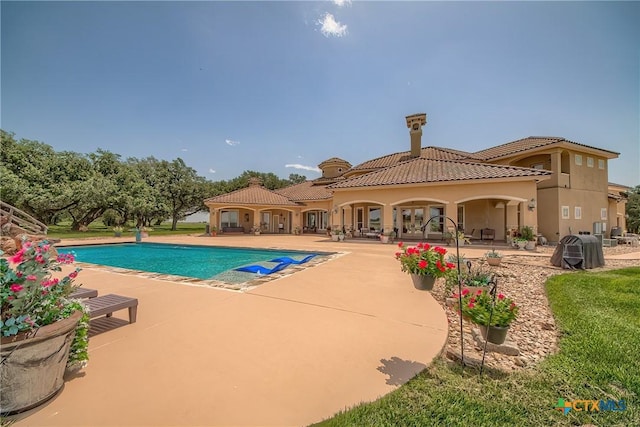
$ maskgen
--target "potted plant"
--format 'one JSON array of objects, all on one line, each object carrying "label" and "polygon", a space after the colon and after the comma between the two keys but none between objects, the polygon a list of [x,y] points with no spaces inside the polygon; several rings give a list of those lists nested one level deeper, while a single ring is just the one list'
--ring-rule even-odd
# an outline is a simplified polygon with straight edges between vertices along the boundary
[{"label": "potted plant", "polygon": [[113,227],[114,235],[116,237],[121,237],[122,231],[123,231],[123,227],[118,225]]},{"label": "potted plant", "polygon": [[523,226],[520,235],[521,233],[521,238],[525,240],[525,249],[530,250],[536,249],[535,248],[535,240],[536,240],[533,229],[531,226]]},{"label": "potted plant", "polygon": [[411,275],[414,286],[420,290],[431,290],[437,278],[443,277],[447,276],[449,271],[455,268],[455,264],[445,261],[446,249],[437,246],[433,247],[426,243],[419,243],[415,246],[406,247],[402,241],[397,245],[401,250],[395,254],[396,259],[400,261],[401,265],[401,270]]},{"label": "potted plant", "polygon": [[261,233],[261,227],[258,225],[254,225],[251,230],[252,231],[254,235],[260,235]]},{"label": "potted plant", "polygon": [[380,234],[380,239],[381,243],[386,244],[393,240],[395,237],[395,231],[391,231],[389,232],[384,232]]},{"label": "potted plant", "polygon": [[516,319],[519,309],[513,301],[502,294],[498,294],[495,301],[486,289],[472,292],[467,288],[462,289],[462,314],[468,318],[471,322],[479,326],[483,337],[489,342],[500,344],[504,343],[508,331],[511,323]]},{"label": "potted plant", "polygon": [[297,227],[294,227],[294,234],[296,235],[300,235],[301,233],[301,228],[299,226],[295,226]]},{"label": "potted plant", "polygon": [[62,386],[65,368],[82,368],[88,358],[88,327],[89,317],[83,305],[78,300],[67,298],[76,287],[72,284],[80,269],[76,269],[60,279],[52,276],[52,272],[60,272],[62,264],[73,263],[73,255],[57,255],[49,243],[45,241],[36,244],[23,240],[21,249],[13,256],[0,258],[0,294],[1,314],[0,321],[2,366],[0,404],[3,413],[15,413],[37,406],[55,395]]},{"label": "potted plant", "polygon": [[153,231],[154,230],[150,227],[144,226],[140,229],[141,233],[141,237],[145,237],[143,238],[149,237],[149,232]]},{"label": "potted plant", "polygon": [[524,250],[527,243],[527,240],[521,237],[517,237],[515,238],[514,239],[514,244],[518,249],[523,250]]},{"label": "potted plant", "polygon": [[485,253],[485,257],[487,262],[490,266],[500,266],[502,257],[502,254],[501,254],[493,249],[492,250]]},{"label": "potted plant", "polygon": [[333,230],[332,229],[330,233],[333,241],[338,241],[339,239],[339,231],[337,228]]},{"label": "potted plant", "polygon": [[217,236],[217,234],[218,228],[216,226],[212,226],[210,229],[210,235],[213,237]]}]

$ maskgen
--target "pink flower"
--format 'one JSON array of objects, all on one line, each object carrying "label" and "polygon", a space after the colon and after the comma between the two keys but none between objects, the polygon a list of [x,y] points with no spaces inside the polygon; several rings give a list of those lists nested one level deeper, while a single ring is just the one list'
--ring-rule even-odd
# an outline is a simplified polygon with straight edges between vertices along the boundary
[{"label": "pink flower", "polygon": [[43,264],[45,261],[44,257],[40,254],[35,257],[35,261],[41,264]]},{"label": "pink flower", "polygon": [[17,293],[23,290],[23,286],[22,286],[18,284],[12,284],[10,287],[11,292]]},{"label": "pink flower", "polygon": [[479,296],[484,292],[482,291],[484,290],[480,289],[476,291],[476,295]]},{"label": "pink flower", "polygon": [[13,256],[8,258],[11,263],[13,263],[17,264],[22,262],[23,261],[23,257],[25,250],[23,249],[25,248],[21,249]]},{"label": "pink flower", "polygon": [[68,276],[69,278],[74,279],[77,277],[78,273],[77,271],[75,271],[71,272]]},{"label": "pink flower", "polygon": [[468,307],[469,308],[474,308],[475,306],[476,305],[472,302],[469,302]]},{"label": "pink flower", "polygon": [[506,297],[502,294],[499,294],[498,297],[499,300],[502,300]]},{"label": "pink flower", "polygon": [[30,281],[34,281],[38,279],[37,278],[35,275],[28,275],[26,278],[26,280]]},{"label": "pink flower", "polygon": [[399,242],[398,245],[399,248],[401,248],[405,245],[404,244],[403,242]]},{"label": "pink flower", "polygon": [[469,290],[468,288],[464,288],[462,291],[461,295],[464,296],[468,295],[470,291]]}]

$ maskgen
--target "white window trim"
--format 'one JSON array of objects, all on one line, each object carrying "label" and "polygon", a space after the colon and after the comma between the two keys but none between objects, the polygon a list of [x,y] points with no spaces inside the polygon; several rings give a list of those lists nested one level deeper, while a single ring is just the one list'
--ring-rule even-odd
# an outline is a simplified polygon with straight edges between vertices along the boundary
[{"label": "white window trim", "polygon": [[594,159],[591,157],[587,157],[587,166],[591,168],[595,167],[594,166]]},{"label": "white window trim", "polygon": [[581,208],[580,206],[576,206],[574,209],[574,220],[575,218],[577,220],[582,219],[582,213]]},{"label": "white window trim", "polygon": [[575,164],[581,166],[582,164],[582,155],[576,154],[575,155]]},{"label": "white window trim", "polygon": [[562,206],[561,209],[561,213],[562,219],[570,219],[570,210],[569,206]]},{"label": "white window trim", "polygon": [[598,168],[602,170],[606,169],[605,168],[605,163],[604,159],[598,159]]},{"label": "white window trim", "polygon": [[601,208],[601,220],[607,220],[607,208]]}]

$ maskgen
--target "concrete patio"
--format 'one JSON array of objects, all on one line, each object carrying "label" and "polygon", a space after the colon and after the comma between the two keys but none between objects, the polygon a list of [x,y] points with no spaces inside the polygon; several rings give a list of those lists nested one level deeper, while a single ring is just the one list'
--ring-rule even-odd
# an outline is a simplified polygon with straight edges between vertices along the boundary
[{"label": "concrete patio", "polygon": [[[391,391],[423,369],[441,352],[447,338],[447,319],[442,309],[429,293],[415,290],[395,259],[396,245],[356,241],[334,242],[323,236],[205,236],[150,237],[147,241],[344,252],[343,256],[270,282],[244,293],[120,274],[85,267],[77,281],[104,294],[113,293],[139,298],[138,322],[128,325],[126,310],[92,321],[89,364],[79,375],[67,380],[61,393],[43,406],[17,416],[15,426],[267,426],[306,425],[331,416],[338,411],[364,401],[371,401]],[[124,238],[98,241],[132,240]]]}]

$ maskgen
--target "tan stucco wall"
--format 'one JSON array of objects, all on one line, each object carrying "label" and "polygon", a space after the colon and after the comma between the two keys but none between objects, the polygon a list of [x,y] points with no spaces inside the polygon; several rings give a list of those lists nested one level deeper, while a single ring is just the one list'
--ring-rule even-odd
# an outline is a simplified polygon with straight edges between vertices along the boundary
[{"label": "tan stucco wall", "polygon": [[[498,240],[504,239],[507,220],[514,216],[507,213],[507,203],[517,204],[524,203],[524,209],[521,208],[521,223],[516,225],[529,225],[537,229],[537,217],[534,211],[526,210],[526,201],[536,197],[536,184],[532,181],[507,181],[495,182],[480,182],[442,185],[400,186],[381,187],[370,189],[337,190],[334,194],[334,204],[342,208],[350,206],[353,213],[360,206],[380,205],[382,209],[382,225],[385,230],[391,230],[397,225],[393,223],[392,212],[394,207],[423,206],[426,210],[430,206],[444,206],[446,215],[457,223],[457,210],[458,204],[465,206],[465,229],[494,228]],[[340,214],[334,214],[335,222],[340,220]],[[495,207],[498,203],[502,201],[505,207]],[[447,220],[446,227],[454,226]],[[367,212],[365,208],[365,221]],[[424,216],[428,216],[427,210]]]}]

